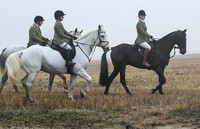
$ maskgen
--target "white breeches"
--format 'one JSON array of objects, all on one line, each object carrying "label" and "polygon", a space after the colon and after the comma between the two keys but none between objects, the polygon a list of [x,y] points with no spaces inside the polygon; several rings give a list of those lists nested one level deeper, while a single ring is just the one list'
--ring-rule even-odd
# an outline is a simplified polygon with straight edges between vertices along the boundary
[{"label": "white breeches", "polygon": [[70,45],[66,43],[63,43],[59,45],[60,47],[65,49],[68,50],[68,49],[71,50],[71,46]]},{"label": "white breeches", "polygon": [[150,49],[148,50],[151,51],[151,46],[146,42],[138,44],[140,46],[146,49]]}]

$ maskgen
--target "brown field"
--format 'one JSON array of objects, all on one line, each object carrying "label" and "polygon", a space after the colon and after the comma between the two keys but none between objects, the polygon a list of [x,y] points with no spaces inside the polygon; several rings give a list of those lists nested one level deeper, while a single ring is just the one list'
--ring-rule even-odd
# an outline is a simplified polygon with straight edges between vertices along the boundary
[{"label": "brown field", "polygon": [[[41,72],[34,83],[32,90],[33,91],[33,95],[37,103],[24,105],[22,99],[25,94],[24,89],[20,83],[18,87],[22,94],[15,94],[14,90],[9,82],[7,84],[3,92],[0,96],[0,128],[12,128],[19,127],[24,128],[28,127],[35,128],[114,128],[118,129],[125,128],[177,128],[200,128],[200,55],[186,55],[182,56],[177,56],[171,60],[165,71],[167,82],[163,87],[165,95],[163,96],[157,93],[152,95],[151,91],[158,83],[158,76],[152,71],[138,69],[128,66],[126,72],[126,80],[129,88],[133,95],[132,97],[128,96],[119,81],[119,75],[112,83],[108,96],[103,94],[105,87],[101,87],[98,83],[100,65],[100,61],[92,61],[87,70],[93,79],[90,92],[86,98],[81,99],[79,94],[85,87],[86,81],[78,77],[77,81],[75,85],[74,96],[76,102],[72,102],[63,91],[63,84],[60,78],[56,77],[50,94],[47,93],[48,79],[48,74]],[[109,66],[110,74],[113,68],[110,62]],[[69,75],[66,76],[69,83]]]}]

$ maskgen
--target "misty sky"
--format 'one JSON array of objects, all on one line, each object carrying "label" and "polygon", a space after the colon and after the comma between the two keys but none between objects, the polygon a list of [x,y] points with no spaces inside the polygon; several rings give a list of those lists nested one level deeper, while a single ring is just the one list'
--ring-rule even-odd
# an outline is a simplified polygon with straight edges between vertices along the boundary
[{"label": "misty sky", "polygon": [[[54,32],[53,28],[55,21],[54,16],[54,12],[59,9],[65,11],[63,12],[67,14],[62,22],[64,26],[67,31],[73,30],[76,28],[85,30],[83,31],[83,35],[84,34],[92,30],[97,29],[98,25],[102,24],[107,32],[108,38],[110,42],[111,46],[115,46],[121,43],[128,43],[133,44],[135,40],[137,35],[136,30],[136,24],[138,21],[138,11],[141,9],[145,10],[147,15],[146,20],[146,24],[148,28],[148,32],[156,38],[161,38],[169,33],[178,29],[182,30],[187,28],[187,54],[200,53],[200,24],[200,15],[199,17],[200,9],[200,0],[128,0],[5,0],[1,0],[0,5],[0,18],[1,16],[0,25],[0,39],[1,37],[0,46],[0,51],[4,48],[9,46],[16,45],[27,46],[28,38],[28,32],[30,27],[33,23],[33,20],[36,15],[40,15],[44,17],[45,20],[41,28],[43,36],[44,36],[52,40]],[[99,47],[94,55],[94,59],[99,59],[103,52]]]}]

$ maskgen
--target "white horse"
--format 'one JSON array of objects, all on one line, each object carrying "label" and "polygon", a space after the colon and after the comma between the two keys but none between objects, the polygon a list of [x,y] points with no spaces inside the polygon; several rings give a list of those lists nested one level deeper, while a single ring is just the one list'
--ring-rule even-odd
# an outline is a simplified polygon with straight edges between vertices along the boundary
[{"label": "white horse", "polygon": [[[34,100],[32,94],[31,87],[37,75],[40,70],[50,73],[57,74],[66,74],[67,70],[65,65],[65,61],[60,54],[60,53],[48,47],[38,46],[40,45],[35,45],[27,49],[11,54],[8,58],[6,62],[6,67],[8,74],[9,79],[15,84],[16,82],[16,75],[22,67],[24,69],[27,74],[21,81],[25,90],[26,94],[26,96],[24,100],[29,100],[30,102],[34,102]],[[107,36],[105,30],[101,27],[103,26],[99,26],[99,29],[90,32],[84,36],[73,42],[76,44],[75,50],[76,48],[76,55],[72,61],[76,63],[74,67],[70,70],[72,73],[70,79],[70,91],[68,95],[69,99],[70,97],[72,101],[75,101],[73,97],[73,87],[76,80],[77,76],[79,76],[87,80],[87,83],[86,90],[80,92],[85,96],[89,92],[91,83],[91,78],[87,73],[85,70],[88,66],[88,65],[97,46],[101,47],[104,51],[106,51],[110,49],[109,43],[107,40]]]},{"label": "white horse", "polygon": [[[12,47],[8,47],[3,50],[0,56],[0,72],[2,76],[3,74],[2,80],[0,84],[0,93],[2,93],[3,88],[5,84],[8,79],[7,71],[6,73],[5,71],[5,63],[7,59],[12,53],[26,49],[28,47],[18,46],[10,46]],[[50,74],[49,81],[48,89],[48,93],[52,92],[51,91],[52,86],[55,75],[55,74]],[[70,31],[69,33],[75,35],[76,37],[80,37],[83,30],[79,31],[78,31],[77,27],[74,31]],[[68,88],[67,87],[66,78],[65,76],[61,74],[57,74],[63,81],[64,83],[64,89]],[[14,88],[16,93],[20,93],[16,85],[13,85],[13,89]],[[50,45],[52,41],[50,41],[49,43]]]}]

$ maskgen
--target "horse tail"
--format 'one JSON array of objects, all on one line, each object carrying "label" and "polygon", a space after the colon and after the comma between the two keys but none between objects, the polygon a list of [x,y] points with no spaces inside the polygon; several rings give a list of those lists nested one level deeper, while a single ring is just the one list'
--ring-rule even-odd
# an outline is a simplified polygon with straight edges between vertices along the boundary
[{"label": "horse tail", "polygon": [[108,74],[108,65],[106,56],[107,52],[104,52],[101,59],[101,68],[100,73],[99,84],[103,86],[105,86],[107,84]]},{"label": "horse tail", "polygon": [[6,49],[7,48],[3,49],[1,54],[0,57],[0,77],[2,77],[2,76],[5,72],[5,60],[3,56],[3,54]]},{"label": "horse tail", "polygon": [[22,67],[22,63],[20,58],[22,53],[22,51],[17,51],[19,52],[16,52],[10,55],[6,61],[6,67],[8,74],[8,76],[10,80],[13,84],[15,84],[17,80],[16,77],[17,73],[19,73],[19,72]]}]

